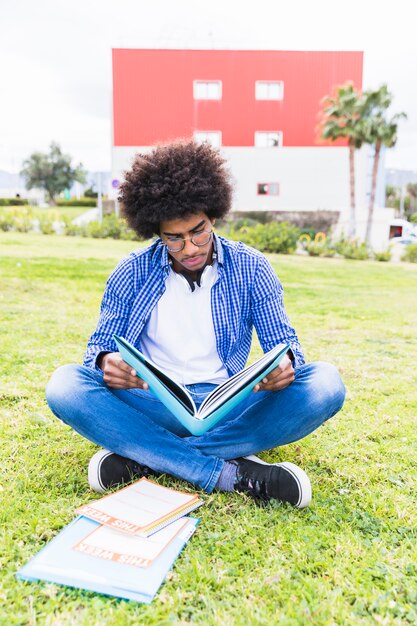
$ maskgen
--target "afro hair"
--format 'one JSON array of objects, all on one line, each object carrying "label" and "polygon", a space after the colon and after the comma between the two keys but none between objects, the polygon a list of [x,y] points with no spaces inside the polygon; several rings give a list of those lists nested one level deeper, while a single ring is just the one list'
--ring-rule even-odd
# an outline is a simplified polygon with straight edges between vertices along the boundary
[{"label": "afro hair", "polygon": [[179,141],[165,145],[158,145],[149,153],[136,155],[131,169],[124,174],[125,178],[119,189],[120,193],[118,199],[121,204],[122,213],[131,228],[141,237],[148,238],[160,232],[159,227],[161,221],[184,218],[192,214],[203,212],[211,219],[224,217],[231,208],[232,196],[231,176],[220,153],[207,143],[198,144],[194,141]]}]

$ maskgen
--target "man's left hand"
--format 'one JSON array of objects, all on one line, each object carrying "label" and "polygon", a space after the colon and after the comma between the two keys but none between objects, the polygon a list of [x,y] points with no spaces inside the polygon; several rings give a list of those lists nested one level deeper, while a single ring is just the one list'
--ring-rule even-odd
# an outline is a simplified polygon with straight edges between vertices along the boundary
[{"label": "man's left hand", "polygon": [[292,363],[287,353],[283,358],[278,367],[273,370],[259,383],[253,389],[254,392],[263,391],[278,391],[283,389],[290,385],[294,380],[294,369]]}]

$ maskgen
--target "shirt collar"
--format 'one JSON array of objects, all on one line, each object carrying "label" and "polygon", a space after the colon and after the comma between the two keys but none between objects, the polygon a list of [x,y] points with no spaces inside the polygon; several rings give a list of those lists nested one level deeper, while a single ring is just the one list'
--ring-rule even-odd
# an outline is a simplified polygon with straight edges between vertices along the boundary
[{"label": "shirt collar", "polygon": [[159,266],[167,272],[169,269],[169,259],[166,247],[162,242],[161,238],[158,238],[150,245],[149,250],[151,250],[151,261],[154,266]]},{"label": "shirt collar", "polygon": [[216,252],[216,259],[219,265],[223,265],[223,257],[224,259],[223,248],[220,238],[215,234],[217,233],[213,233],[214,249]]}]

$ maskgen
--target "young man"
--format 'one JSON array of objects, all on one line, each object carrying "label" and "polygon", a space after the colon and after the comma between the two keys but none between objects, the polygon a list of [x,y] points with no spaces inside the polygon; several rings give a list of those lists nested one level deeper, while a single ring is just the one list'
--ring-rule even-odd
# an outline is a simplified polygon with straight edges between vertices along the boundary
[{"label": "young man", "polygon": [[[66,364],[55,372],[47,386],[47,399],[52,412],[82,435],[102,447],[91,459],[88,474],[91,487],[98,491],[143,475],[166,473],[184,479],[209,492],[213,489],[242,492],[264,501],[275,499],[289,502],[301,509],[311,501],[311,484],[305,472],[292,463],[265,464],[253,454],[295,441],[307,435],[340,410],[344,400],[344,387],[336,368],[326,363],[306,363],[296,335],[283,308],[283,290],[270,264],[261,253],[242,244],[216,236],[213,230],[216,219],[224,217],[230,209],[232,193],[230,178],[221,155],[207,144],[198,145],[193,142],[179,142],[154,148],[150,153],[137,156],[120,189],[120,200],[128,224],[145,239],[157,234],[158,239],[148,247],[139,249],[120,262],[107,282],[97,327],[89,341],[83,366]],[[147,385],[120,357],[113,339],[114,333],[123,336],[189,390],[198,406],[211,389],[244,367],[250,350],[253,326],[265,352],[282,342],[289,342],[291,350],[278,367],[254,388],[254,392],[204,435],[193,437],[148,389]]]}]

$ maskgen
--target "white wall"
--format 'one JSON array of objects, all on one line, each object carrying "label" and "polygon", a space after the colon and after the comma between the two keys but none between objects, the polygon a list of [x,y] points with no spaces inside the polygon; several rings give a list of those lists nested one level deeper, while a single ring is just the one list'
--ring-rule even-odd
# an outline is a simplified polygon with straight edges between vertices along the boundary
[{"label": "white wall", "polygon": [[[228,148],[221,149],[229,163],[235,182],[235,190],[233,208],[237,210],[343,210],[350,206],[349,191],[349,176],[348,149],[344,147],[280,148]],[[115,147],[113,151],[112,179],[122,179],[122,172],[130,167],[135,153],[148,151],[150,147]],[[356,151],[356,198],[359,211],[364,209],[366,194],[366,151]],[[257,183],[279,182],[280,186],[280,196],[257,195]]]},{"label": "white wall", "polygon": [[[395,218],[395,209],[389,208],[374,208],[373,223],[371,231],[371,235],[370,244],[373,249],[377,251],[385,250],[388,246],[389,240],[390,223]],[[361,240],[365,239],[368,211],[366,206],[366,209],[357,213],[356,226],[356,237]],[[345,209],[341,214],[338,225],[334,230],[335,237],[343,234],[347,236],[349,229],[349,209]]]},{"label": "white wall", "polygon": [[[349,205],[349,169],[347,148],[327,148],[323,147],[303,148],[284,148],[279,149],[241,148],[224,148],[223,150],[230,163],[232,172],[236,180],[236,190],[234,208],[241,210],[287,210],[291,211],[340,210]],[[365,167],[364,154],[358,153],[356,157],[356,187],[357,203],[363,207],[365,200]],[[257,183],[278,182],[280,186],[280,196],[257,196]]]}]

